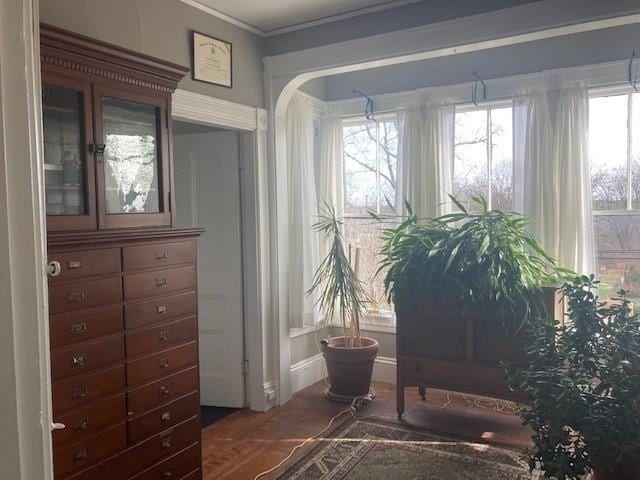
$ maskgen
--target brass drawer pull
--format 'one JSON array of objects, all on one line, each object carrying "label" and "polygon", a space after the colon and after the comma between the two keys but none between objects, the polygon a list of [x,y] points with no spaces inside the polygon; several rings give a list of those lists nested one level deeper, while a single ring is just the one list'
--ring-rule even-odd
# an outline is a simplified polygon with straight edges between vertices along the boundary
[{"label": "brass drawer pull", "polygon": [[88,427],[88,419],[89,418],[85,417],[78,420],[74,423],[73,430],[75,431],[82,430],[86,430]]},{"label": "brass drawer pull", "polygon": [[158,277],[160,278],[156,278],[155,282],[156,286],[160,287],[161,286],[166,286],[168,282],[166,277]]},{"label": "brass drawer pull", "polygon": [[166,305],[161,305],[157,306],[157,313],[160,314],[164,314],[168,313],[168,306]]},{"label": "brass drawer pull", "polygon": [[84,354],[77,354],[79,355],[74,355],[72,359],[72,363],[73,367],[80,367],[85,365],[86,363],[86,355]]},{"label": "brass drawer pull", "polygon": [[169,368],[170,363],[168,358],[164,358],[166,359],[162,359],[159,364],[159,368],[161,368],[165,369]]},{"label": "brass drawer pull", "polygon": [[82,268],[82,264],[81,261],[75,260],[71,260],[67,262],[67,268],[70,269],[77,269]]},{"label": "brass drawer pull", "polygon": [[171,447],[171,438],[172,437],[168,436],[162,439],[162,443],[161,445],[163,449],[167,449]]},{"label": "brass drawer pull", "polygon": [[162,251],[160,252],[155,252],[155,258],[156,260],[160,260],[167,259],[168,257],[168,255],[166,251]]},{"label": "brass drawer pull", "polygon": [[69,302],[73,302],[78,303],[84,301],[86,298],[86,292],[82,291],[80,292],[74,292],[69,294],[68,298]]},{"label": "brass drawer pull", "polygon": [[160,394],[164,396],[170,395],[171,391],[170,392],[170,388],[168,385],[164,385],[160,387]]},{"label": "brass drawer pull", "polygon": [[85,384],[74,388],[72,392],[72,398],[77,399],[85,398],[88,394],[89,393],[89,389],[88,385]]},{"label": "brass drawer pull", "polygon": [[84,448],[74,453],[74,461],[80,461],[88,458],[88,454],[89,454],[88,448]]},{"label": "brass drawer pull", "polygon": [[159,341],[168,341],[169,337],[168,331],[164,330],[163,330],[159,332],[158,337]]},{"label": "brass drawer pull", "polygon": [[71,325],[70,330],[71,334],[76,335],[80,335],[84,334],[87,330],[87,326],[85,321],[82,321]]},{"label": "brass drawer pull", "polygon": [[170,411],[169,411],[162,413],[161,418],[162,421],[169,421],[171,420],[171,416]]}]

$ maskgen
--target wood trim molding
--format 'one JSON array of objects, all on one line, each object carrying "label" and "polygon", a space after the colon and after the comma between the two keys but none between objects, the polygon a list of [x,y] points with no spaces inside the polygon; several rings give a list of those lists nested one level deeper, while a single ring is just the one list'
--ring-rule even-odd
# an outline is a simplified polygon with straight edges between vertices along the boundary
[{"label": "wood trim molding", "polygon": [[109,230],[86,232],[71,232],[49,233],[47,237],[47,243],[49,247],[62,246],[70,246],[89,245],[97,242],[104,243],[119,243],[125,241],[133,241],[137,240],[146,241],[153,240],[157,238],[164,239],[179,239],[196,237],[204,233],[204,229],[200,228],[187,228],[183,229],[171,228],[147,228],[143,229],[131,229]]},{"label": "wood trim molding", "polygon": [[247,131],[257,130],[259,114],[256,108],[184,90],[179,89],[174,92],[172,100],[172,118],[188,121]]},{"label": "wood trim molding", "polygon": [[171,93],[177,88],[177,84],[190,69],[185,67],[145,55],[55,27],[41,23],[40,28],[41,58],[42,64],[65,68],[132,85]]}]

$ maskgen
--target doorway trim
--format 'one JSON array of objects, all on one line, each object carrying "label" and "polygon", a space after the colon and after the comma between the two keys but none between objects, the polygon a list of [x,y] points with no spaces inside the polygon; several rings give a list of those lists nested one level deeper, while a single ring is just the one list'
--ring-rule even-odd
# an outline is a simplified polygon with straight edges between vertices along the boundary
[{"label": "doorway trim", "polygon": [[274,294],[271,281],[270,246],[269,181],[267,167],[267,110],[244,105],[184,90],[178,88],[172,98],[172,119],[236,130],[242,133],[241,163],[242,167],[242,216],[243,258],[244,324],[247,367],[245,371],[247,390],[247,404],[252,410],[264,411],[280,403],[275,371],[275,346],[270,332],[275,331],[272,299]]}]

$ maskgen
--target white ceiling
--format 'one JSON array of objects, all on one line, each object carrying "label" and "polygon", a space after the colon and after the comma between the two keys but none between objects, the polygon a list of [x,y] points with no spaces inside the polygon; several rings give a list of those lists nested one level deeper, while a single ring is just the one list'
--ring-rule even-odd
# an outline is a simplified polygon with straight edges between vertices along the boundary
[{"label": "white ceiling", "polygon": [[280,33],[361,14],[405,4],[414,3],[420,0],[182,0],[186,3],[198,3],[236,21],[235,23],[241,23],[258,33],[267,34]]}]

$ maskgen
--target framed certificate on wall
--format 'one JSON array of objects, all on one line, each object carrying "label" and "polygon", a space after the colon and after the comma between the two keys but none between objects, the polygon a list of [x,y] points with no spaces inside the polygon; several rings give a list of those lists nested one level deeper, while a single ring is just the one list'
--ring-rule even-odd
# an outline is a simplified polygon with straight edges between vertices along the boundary
[{"label": "framed certificate on wall", "polygon": [[193,31],[193,40],[192,79],[230,88],[232,88],[232,44],[222,40]]}]

